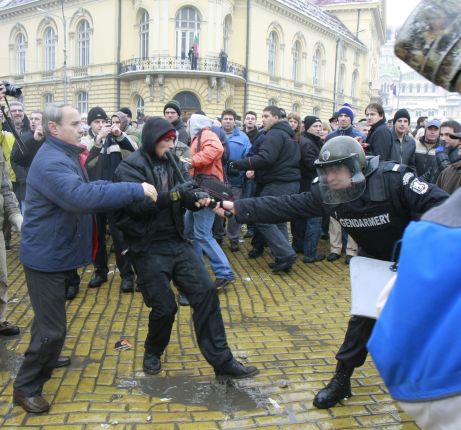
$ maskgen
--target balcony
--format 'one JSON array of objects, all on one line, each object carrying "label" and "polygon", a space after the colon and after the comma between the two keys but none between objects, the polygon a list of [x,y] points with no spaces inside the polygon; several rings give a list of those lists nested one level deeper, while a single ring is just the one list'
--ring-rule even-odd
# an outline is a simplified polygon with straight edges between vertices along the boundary
[{"label": "balcony", "polygon": [[88,67],[86,66],[82,66],[84,67],[77,67],[73,68],[73,77],[77,78],[81,77],[85,77],[88,76]]},{"label": "balcony", "polygon": [[55,72],[54,70],[50,70],[42,73],[42,79],[45,80],[51,80],[55,79]]},{"label": "balcony", "polygon": [[189,59],[184,59],[179,57],[159,56],[158,57],[140,58],[136,58],[124,61],[121,64],[120,74],[122,78],[129,79],[137,77],[154,72],[173,75],[196,74],[203,76],[217,76],[221,75],[228,78],[236,78],[242,80],[246,80],[246,68],[241,65],[227,61],[223,62],[219,57],[198,57],[196,67],[193,68]]}]

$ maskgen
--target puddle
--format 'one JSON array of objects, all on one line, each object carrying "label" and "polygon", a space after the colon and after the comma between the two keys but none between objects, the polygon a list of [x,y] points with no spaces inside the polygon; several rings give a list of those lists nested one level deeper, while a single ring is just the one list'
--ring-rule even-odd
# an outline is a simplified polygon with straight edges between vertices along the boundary
[{"label": "puddle", "polygon": [[140,390],[147,395],[160,398],[160,402],[170,401],[176,403],[198,405],[206,406],[208,410],[218,411],[230,413],[242,410],[249,410],[269,406],[270,402],[268,396],[263,394],[258,388],[241,386],[232,381],[219,382],[214,380],[202,380],[188,376],[182,377],[164,377],[129,379],[124,379],[119,381],[118,388],[135,388]]}]

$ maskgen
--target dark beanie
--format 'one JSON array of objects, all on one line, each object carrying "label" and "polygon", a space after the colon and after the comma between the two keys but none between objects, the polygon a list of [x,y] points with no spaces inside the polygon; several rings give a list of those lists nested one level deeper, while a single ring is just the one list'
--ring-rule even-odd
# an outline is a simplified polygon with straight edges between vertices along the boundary
[{"label": "dark beanie", "polygon": [[102,119],[107,120],[108,118],[106,113],[101,107],[97,106],[90,109],[87,116],[87,124],[90,125],[94,120],[98,119]]},{"label": "dark beanie", "polygon": [[304,128],[306,132],[314,123],[319,122],[321,123],[321,120],[316,116],[306,116],[304,119]]},{"label": "dark beanie", "polygon": [[125,114],[130,118],[133,118],[132,111],[127,107],[121,107],[119,111],[124,113]]},{"label": "dark beanie", "polygon": [[179,102],[178,102],[175,100],[170,100],[164,107],[164,115],[167,108],[169,108],[173,109],[177,112],[178,116],[181,116],[181,108]]},{"label": "dark beanie", "polygon": [[395,114],[393,120],[394,125],[399,118],[404,118],[408,119],[409,123],[411,122],[410,116],[409,112],[405,109],[399,109]]}]

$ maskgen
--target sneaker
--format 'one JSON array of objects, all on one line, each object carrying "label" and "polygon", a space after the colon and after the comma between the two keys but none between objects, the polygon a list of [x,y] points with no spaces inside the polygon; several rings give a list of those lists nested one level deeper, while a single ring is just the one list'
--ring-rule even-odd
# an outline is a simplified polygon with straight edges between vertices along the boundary
[{"label": "sneaker", "polygon": [[229,284],[233,282],[234,282],[235,279],[233,278],[225,279],[227,278],[216,278],[214,285],[217,290],[222,289]]},{"label": "sneaker", "polygon": [[275,273],[285,272],[287,273],[291,271],[293,265],[297,258],[297,257],[298,256],[294,255],[288,257],[276,259],[276,261],[272,268],[272,272]]},{"label": "sneaker", "polygon": [[332,262],[333,262],[340,258],[341,256],[339,254],[335,253],[331,252],[333,253],[331,253],[326,257],[327,261]]},{"label": "sneaker", "polygon": [[148,374],[153,375],[158,374],[161,370],[161,363],[160,358],[155,355],[155,354],[150,353],[146,353],[144,354],[143,365],[143,371]]},{"label": "sneaker", "polygon": [[238,240],[232,240],[230,243],[230,251],[233,252],[238,252],[239,250],[239,244]]},{"label": "sneaker", "polygon": [[88,285],[89,288],[97,288],[101,286],[105,281],[106,283],[108,279],[106,273],[103,273],[95,271]]},{"label": "sneaker", "polygon": [[19,327],[8,322],[9,321],[5,321],[2,323],[0,323],[0,335],[7,336],[12,336],[17,335],[21,332],[20,331]]},{"label": "sneaker", "polygon": [[215,370],[216,377],[219,379],[231,378],[236,379],[241,379],[251,377],[257,375],[260,371],[254,366],[245,366],[234,358],[232,360],[220,368]]},{"label": "sneaker", "polygon": [[313,257],[304,256],[303,261],[305,263],[313,263],[321,261],[325,259],[325,255],[324,254],[320,254]]}]

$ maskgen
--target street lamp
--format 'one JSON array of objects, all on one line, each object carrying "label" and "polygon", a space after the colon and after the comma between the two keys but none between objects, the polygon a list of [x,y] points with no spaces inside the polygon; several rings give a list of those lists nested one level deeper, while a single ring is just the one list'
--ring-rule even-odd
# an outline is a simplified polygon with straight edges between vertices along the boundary
[{"label": "street lamp", "polygon": [[36,8],[39,12],[56,17],[62,21],[64,34],[64,40],[63,38],[64,46],[63,53],[64,57],[63,70],[63,77],[64,99],[64,104],[67,104],[67,84],[68,86],[67,77],[67,21],[66,17],[64,13],[64,0],[61,0],[61,4],[62,16],[57,15],[49,12],[39,7]]}]

